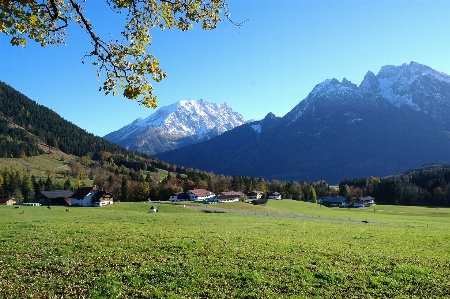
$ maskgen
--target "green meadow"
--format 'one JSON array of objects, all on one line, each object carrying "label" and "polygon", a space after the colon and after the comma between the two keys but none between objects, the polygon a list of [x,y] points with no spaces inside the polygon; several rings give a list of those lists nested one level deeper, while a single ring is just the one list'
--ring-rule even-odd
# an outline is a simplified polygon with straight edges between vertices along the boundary
[{"label": "green meadow", "polygon": [[[208,205],[208,208],[226,208],[243,211],[247,208],[273,216],[195,210],[182,205],[158,204],[159,213],[148,213],[150,203],[119,203],[111,207],[93,208],[55,207],[28,207],[0,206],[0,298],[448,298],[450,291],[450,209],[419,207],[379,206],[363,209],[324,208],[316,204],[284,200],[270,202],[268,207],[256,207],[242,203]],[[296,218],[278,217],[284,214],[313,216],[310,218]],[[336,218],[330,221],[322,218]]]}]

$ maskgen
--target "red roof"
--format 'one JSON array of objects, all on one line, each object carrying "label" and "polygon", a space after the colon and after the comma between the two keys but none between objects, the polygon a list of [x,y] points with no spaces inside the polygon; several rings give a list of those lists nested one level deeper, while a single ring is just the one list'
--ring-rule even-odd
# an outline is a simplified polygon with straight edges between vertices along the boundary
[{"label": "red roof", "polygon": [[188,190],[188,193],[191,193],[198,197],[200,197],[214,195],[212,192],[204,189],[195,189],[193,190]]},{"label": "red roof", "polygon": [[238,191],[225,191],[223,192],[220,193],[227,196],[244,196],[246,195],[242,192]]}]

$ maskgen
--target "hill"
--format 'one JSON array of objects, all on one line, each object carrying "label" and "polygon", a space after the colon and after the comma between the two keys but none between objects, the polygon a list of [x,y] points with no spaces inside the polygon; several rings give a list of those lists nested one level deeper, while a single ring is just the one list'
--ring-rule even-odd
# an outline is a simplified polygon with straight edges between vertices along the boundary
[{"label": "hill", "polygon": [[[35,136],[40,140],[49,146],[56,148],[68,154],[72,154],[80,157],[90,153],[95,153],[99,151],[106,151],[126,154],[127,150],[120,146],[107,141],[102,138],[89,133],[59,116],[57,113],[46,107],[36,103],[3,82],[0,82],[0,110],[2,117],[18,127]],[[5,126],[4,120],[2,125]]]}]

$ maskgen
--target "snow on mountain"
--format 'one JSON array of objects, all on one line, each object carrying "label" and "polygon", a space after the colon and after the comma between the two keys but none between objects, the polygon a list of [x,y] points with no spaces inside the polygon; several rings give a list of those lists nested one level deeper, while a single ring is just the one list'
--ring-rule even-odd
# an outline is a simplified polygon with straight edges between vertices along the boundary
[{"label": "snow on mountain", "polygon": [[270,114],[263,120],[244,125],[212,139],[187,147],[165,152],[157,155],[159,159],[188,167],[224,174],[242,174],[269,179],[296,180],[317,180],[324,179],[328,182],[338,182],[344,178],[354,177],[383,176],[434,161],[450,161],[450,76],[418,63],[413,62],[403,65],[382,67],[377,75],[368,71],[359,87],[344,78],[342,81],[330,79],[316,85],[309,95],[281,119]]},{"label": "snow on mountain", "polygon": [[[382,67],[376,77],[370,71],[365,77],[359,88],[365,91],[376,92],[384,98],[391,102],[394,106],[399,107],[406,104],[416,110],[420,110],[424,112],[434,114],[426,106],[430,105],[430,101],[437,101],[447,106],[450,100],[442,92],[441,87],[446,86],[450,86],[450,76],[432,68],[415,62],[411,62],[408,64],[403,64],[400,66],[394,66],[390,65]],[[424,96],[426,99],[427,103],[424,102]]]},{"label": "snow on mountain", "polygon": [[242,116],[238,113],[233,111],[231,107],[225,103],[221,104],[212,103],[202,100],[183,100],[173,104],[159,108],[156,112],[144,119],[139,118],[130,124],[115,132],[110,133],[103,138],[132,149],[146,152],[152,154],[159,152],[176,148],[208,139],[221,134],[238,126],[245,122]]},{"label": "snow on mountain", "polygon": [[295,123],[307,111],[311,109],[309,116],[317,117],[319,115],[315,113],[317,108],[322,116],[327,110],[330,111],[337,107],[365,105],[370,106],[376,105],[379,102],[372,96],[368,96],[367,93],[345,78],[340,82],[336,79],[329,79],[315,86],[306,99],[302,101],[288,113],[290,119],[290,123]]},{"label": "snow on mountain", "polygon": [[300,102],[290,113],[290,123],[296,122],[308,109],[312,109],[313,117],[315,109],[319,106],[326,109],[332,109],[337,105],[341,107],[346,105],[373,108],[379,105],[383,105],[390,104],[396,107],[400,107],[405,105],[417,111],[423,112],[444,121],[450,111],[450,76],[424,65],[414,62],[400,66],[384,65],[376,76],[372,71],[368,71],[359,87],[349,81],[345,78],[340,82],[336,79],[329,79],[315,86],[306,99]]}]

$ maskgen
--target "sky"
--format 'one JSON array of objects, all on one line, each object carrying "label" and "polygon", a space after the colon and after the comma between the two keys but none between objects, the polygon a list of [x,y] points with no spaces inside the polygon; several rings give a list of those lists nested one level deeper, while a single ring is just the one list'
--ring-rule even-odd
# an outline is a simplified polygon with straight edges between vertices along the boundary
[{"label": "sky", "polygon": [[[399,65],[413,61],[426,65],[450,75],[450,1],[362,0],[357,1],[337,0],[228,0],[232,20],[237,23],[247,20],[240,29],[226,20],[214,31],[202,31],[200,24],[187,32],[153,29],[152,45],[147,50],[156,56],[168,77],[161,82],[153,84],[159,107],[166,106],[181,100],[191,99],[219,103],[226,103],[243,116],[245,120],[260,119],[271,112],[278,116],[284,116],[309,94],[316,85],[328,79],[336,78],[340,81],[345,78],[359,86],[368,70],[377,74],[383,65]],[[121,96],[107,96],[97,90],[104,82],[96,77],[96,67],[81,62],[83,56],[92,50],[88,35],[72,23],[68,29],[70,36],[66,46],[43,48],[30,41],[25,49],[10,45],[10,37],[0,34],[0,79],[36,102],[53,110],[67,120],[93,134],[102,136],[119,129],[140,117],[144,118],[155,112]],[[95,31],[105,38],[119,36],[123,21],[109,11],[104,0],[88,0],[84,3],[85,15],[91,20]]]}]

